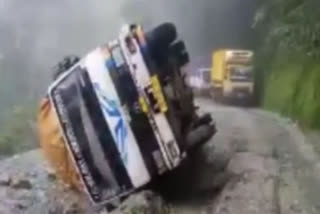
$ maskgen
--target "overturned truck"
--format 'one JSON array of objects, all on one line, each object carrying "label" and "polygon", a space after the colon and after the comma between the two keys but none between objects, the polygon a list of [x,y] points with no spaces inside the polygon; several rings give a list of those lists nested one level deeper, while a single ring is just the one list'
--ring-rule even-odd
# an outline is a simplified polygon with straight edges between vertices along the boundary
[{"label": "overturned truck", "polygon": [[[66,167],[63,161],[69,161],[72,165],[71,169],[81,184],[81,189],[86,192],[92,201],[97,204],[107,203],[122,196],[126,196],[147,184],[155,178],[177,168],[184,159],[188,157],[188,153],[209,140],[217,132],[210,115],[198,115],[192,92],[185,83],[184,67],[189,61],[189,56],[183,41],[177,39],[177,34],[174,24],[164,24],[145,34],[141,26],[135,25],[125,26],[117,39],[101,46],[92,51],[81,59],[72,60],[68,57],[57,66],[55,78],[48,91],[46,105],[50,107],[51,114],[56,120],[57,127],[53,128],[42,106],[39,116],[39,125],[40,141],[45,154],[56,170],[61,172],[61,167]],[[57,131],[61,134],[62,148],[66,150],[67,157],[57,154],[57,149],[52,147],[51,141]],[[64,180],[69,175],[63,175]]]}]

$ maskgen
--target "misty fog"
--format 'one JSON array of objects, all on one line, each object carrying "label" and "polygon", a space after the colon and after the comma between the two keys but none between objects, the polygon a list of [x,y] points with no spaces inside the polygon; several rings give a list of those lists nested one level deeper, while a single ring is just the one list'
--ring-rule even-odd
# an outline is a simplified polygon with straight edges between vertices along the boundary
[{"label": "misty fog", "polygon": [[44,95],[51,76],[50,69],[67,54],[75,54],[82,55],[94,47],[115,37],[122,23],[136,21],[144,23],[147,29],[164,21],[171,21],[176,24],[181,35],[186,42],[192,57],[207,55],[214,49],[224,47],[241,48],[251,47],[254,36],[250,27],[254,10],[260,0],[179,0],[175,1],[163,0],[150,1],[144,0],[119,0],[115,1],[107,0],[102,1],[94,0],[89,1],[77,0],[54,1],[50,0],[30,0],[26,1],[16,0],[0,0],[0,124],[6,114],[10,113],[14,106],[22,106],[30,103],[34,106],[40,97]]}]

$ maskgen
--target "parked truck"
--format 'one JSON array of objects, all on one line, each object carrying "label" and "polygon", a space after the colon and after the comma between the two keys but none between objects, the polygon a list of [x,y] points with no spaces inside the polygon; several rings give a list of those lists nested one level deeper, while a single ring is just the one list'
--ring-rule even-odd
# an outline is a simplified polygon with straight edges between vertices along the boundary
[{"label": "parked truck", "polygon": [[192,88],[195,95],[200,96],[206,96],[210,94],[211,84],[211,67],[207,68],[200,68],[188,75],[188,85]]},{"label": "parked truck", "polygon": [[214,99],[218,101],[227,100],[239,100],[248,102],[252,100],[254,88],[253,73],[253,57],[254,53],[249,50],[229,50],[225,49],[223,50],[218,50],[213,52],[212,60],[211,77],[212,89],[211,93]]}]

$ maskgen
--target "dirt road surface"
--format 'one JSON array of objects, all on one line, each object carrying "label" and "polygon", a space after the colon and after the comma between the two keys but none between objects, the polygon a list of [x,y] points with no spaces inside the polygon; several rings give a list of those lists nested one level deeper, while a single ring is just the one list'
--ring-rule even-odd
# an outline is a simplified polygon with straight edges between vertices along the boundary
[{"label": "dirt road surface", "polygon": [[[243,180],[232,182],[226,186],[220,195],[217,204],[213,213],[260,213],[291,214],[295,213],[316,214],[320,214],[320,201],[318,200],[320,192],[320,178],[319,157],[313,146],[316,142],[320,143],[320,135],[313,134],[313,141],[304,135],[295,123],[288,119],[282,118],[275,114],[256,109],[251,109],[230,107],[213,104],[209,99],[199,99],[198,103],[202,108],[202,110],[211,112],[217,123],[219,132],[215,138],[209,143],[205,147],[206,152],[211,152],[211,148],[219,150],[222,147],[230,153],[230,161],[226,170],[234,174],[241,175]],[[229,194],[236,198],[228,197]],[[213,157],[209,155],[206,157]]]},{"label": "dirt road surface", "polygon": [[[311,137],[306,137],[292,121],[262,110],[225,106],[215,104],[209,99],[199,98],[197,102],[203,112],[210,112],[217,123],[218,134],[198,151],[194,152],[189,159],[178,170],[163,178],[161,182],[151,185],[152,192],[146,191],[135,195],[122,204],[120,208],[112,213],[139,213],[228,214],[320,214],[320,164],[319,157],[313,145],[320,140],[320,135],[313,133]],[[0,213],[52,213],[101,213],[100,208],[90,206],[84,197],[80,196],[74,192],[60,188],[40,152],[36,150],[0,162]]]}]

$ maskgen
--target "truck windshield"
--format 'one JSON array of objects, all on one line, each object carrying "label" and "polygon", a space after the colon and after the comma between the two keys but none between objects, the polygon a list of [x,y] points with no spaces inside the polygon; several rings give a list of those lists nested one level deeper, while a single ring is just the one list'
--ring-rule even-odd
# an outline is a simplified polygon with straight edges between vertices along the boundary
[{"label": "truck windshield", "polygon": [[239,67],[231,67],[230,70],[230,80],[233,81],[242,81],[240,82],[252,81],[252,72],[253,68],[250,66],[246,67],[243,66]]}]

